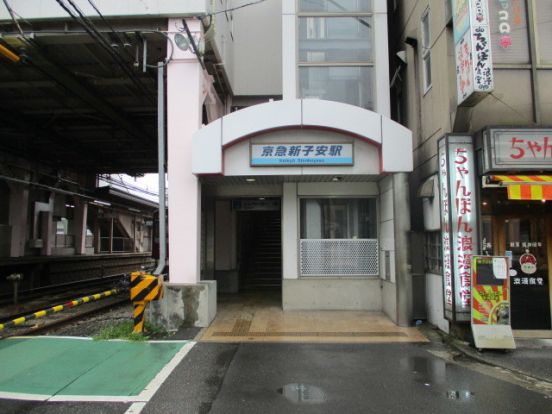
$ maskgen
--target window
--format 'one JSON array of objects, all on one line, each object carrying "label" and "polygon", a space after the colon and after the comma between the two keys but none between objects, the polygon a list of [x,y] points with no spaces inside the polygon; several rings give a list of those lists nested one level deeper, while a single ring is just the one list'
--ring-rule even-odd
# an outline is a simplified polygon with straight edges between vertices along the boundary
[{"label": "window", "polygon": [[301,239],[373,239],[377,237],[376,216],[376,203],[375,199],[360,198],[353,199],[337,198],[310,198],[308,199],[302,199],[300,203],[301,213]]},{"label": "window", "polygon": [[372,11],[372,0],[341,0],[337,1],[333,0],[299,0],[298,5],[299,11],[303,12],[330,13],[355,12],[366,13]]},{"label": "window", "polygon": [[427,232],[425,236],[425,271],[429,273],[440,275],[442,274],[442,256],[441,231],[434,231],[432,232]]},{"label": "window", "polygon": [[371,276],[379,276],[379,252],[377,236],[377,227],[376,200],[363,198],[309,198],[300,200],[300,277]]},{"label": "window", "polygon": [[[491,47],[493,63],[498,64],[525,64],[530,62],[530,51],[528,41],[528,36],[525,0],[517,0],[513,1],[488,1],[491,36]],[[550,9],[550,0],[545,0],[546,7]],[[546,23],[550,26],[550,20]]]},{"label": "window", "polygon": [[552,64],[552,2],[549,0],[534,0],[535,8],[535,18],[537,42],[537,51],[539,59],[539,63],[544,64]]},{"label": "window", "polygon": [[431,70],[431,40],[430,35],[429,12],[429,8],[423,15],[421,22],[422,38],[422,49],[423,71],[424,93],[430,89],[432,83]]},{"label": "window", "polygon": [[316,98],[346,103],[374,110],[373,87],[373,24],[371,12],[372,4],[371,0],[349,0],[337,2],[328,0],[299,0],[298,34],[298,71],[299,97],[304,98]]}]

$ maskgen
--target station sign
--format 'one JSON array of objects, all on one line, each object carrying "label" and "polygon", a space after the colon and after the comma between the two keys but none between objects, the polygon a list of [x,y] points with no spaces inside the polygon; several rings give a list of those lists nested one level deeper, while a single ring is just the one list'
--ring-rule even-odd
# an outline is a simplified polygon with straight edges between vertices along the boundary
[{"label": "station sign", "polygon": [[452,321],[469,321],[471,301],[471,261],[472,255],[476,254],[479,246],[476,180],[477,176],[475,169],[475,155],[472,136],[459,135],[446,135],[438,141],[439,167],[439,182],[443,269],[443,290],[445,318]]},{"label": "station sign", "polygon": [[353,165],[353,143],[298,143],[288,144],[276,143],[274,144],[251,144],[250,149],[250,158],[251,166],[255,167],[268,166],[340,166]]},{"label": "station sign", "polygon": [[489,93],[494,89],[494,82],[491,51],[491,37],[489,25],[489,16],[487,0],[452,0],[453,30],[455,45],[456,71],[457,81],[457,102],[459,106],[474,106]]},{"label": "station sign", "polygon": [[515,344],[511,328],[510,293],[509,279],[510,267],[509,258],[500,256],[472,256],[472,279],[471,290],[472,294],[471,317],[471,324],[476,348],[515,349]]},{"label": "station sign", "polygon": [[483,173],[495,171],[500,171],[521,170],[525,171],[551,169],[552,167],[552,129],[522,129],[488,128],[482,134],[482,147],[483,151],[482,158]]}]

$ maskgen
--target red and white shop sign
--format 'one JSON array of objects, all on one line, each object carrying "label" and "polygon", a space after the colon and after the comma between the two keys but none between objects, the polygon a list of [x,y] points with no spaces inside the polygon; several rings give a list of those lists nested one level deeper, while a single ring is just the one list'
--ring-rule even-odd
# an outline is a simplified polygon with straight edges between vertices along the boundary
[{"label": "red and white shop sign", "polygon": [[498,129],[490,128],[484,134],[484,172],[496,170],[540,170],[552,168],[552,129]]},{"label": "red and white shop sign", "polygon": [[494,80],[492,64],[491,45],[490,33],[488,15],[489,17],[487,0],[452,0],[453,16],[453,27],[455,43],[457,86],[457,102],[459,106],[473,106],[494,89]]},{"label": "red and white shop sign", "polygon": [[472,136],[465,136],[447,135],[439,140],[439,177],[441,212],[441,221],[443,264],[443,285],[445,316],[448,320],[469,321],[471,308],[471,256],[476,254],[479,245],[478,236],[477,199],[475,161],[475,155]]}]

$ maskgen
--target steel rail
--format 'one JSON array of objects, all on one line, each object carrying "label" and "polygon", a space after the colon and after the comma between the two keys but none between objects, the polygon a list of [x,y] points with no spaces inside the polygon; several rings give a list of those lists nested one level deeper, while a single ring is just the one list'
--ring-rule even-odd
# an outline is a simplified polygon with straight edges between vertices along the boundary
[{"label": "steel rail", "polygon": [[50,314],[73,308],[77,306],[119,294],[126,291],[126,289],[114,289],[74,299],[62,304],[57,305],[14,319],[4,323],[0,323],[0,331],[1,331],[7,328],[20,325],[30,320],[40,318]]}]

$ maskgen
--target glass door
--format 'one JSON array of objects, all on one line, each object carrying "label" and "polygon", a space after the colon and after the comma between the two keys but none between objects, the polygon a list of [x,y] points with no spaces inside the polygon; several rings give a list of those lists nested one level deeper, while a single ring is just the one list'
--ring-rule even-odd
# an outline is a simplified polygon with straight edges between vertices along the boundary
[{"label": "glass door", "polygon": [[499,254],[512,255],[512,272],[510,276],[511,298],[511,324],[513,329],[551,329],[550,292],[550,237],[550,220],[543,215],[517,215],[513,216],[497,216],[497,223]]}]

